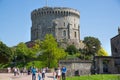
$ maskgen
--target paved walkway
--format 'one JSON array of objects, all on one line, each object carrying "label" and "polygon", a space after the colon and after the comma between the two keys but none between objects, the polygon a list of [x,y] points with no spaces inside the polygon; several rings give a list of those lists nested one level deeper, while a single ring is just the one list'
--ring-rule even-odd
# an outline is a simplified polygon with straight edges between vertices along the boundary
[{"label": "paved walkway", "polygon": [[[0,73],[0,80],[32,80],[32,75],[26,75],[28,74],[14,76],[13,73]],[[53,79],[52,76],[53,78],[52,73],[46,73],[45,80],[53,80]],[[38,80],[37,78],[36,80]]]}]

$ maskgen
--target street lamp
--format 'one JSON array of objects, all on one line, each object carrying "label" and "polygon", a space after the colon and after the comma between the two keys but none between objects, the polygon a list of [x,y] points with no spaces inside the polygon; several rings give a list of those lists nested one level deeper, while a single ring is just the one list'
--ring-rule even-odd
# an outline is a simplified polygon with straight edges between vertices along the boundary
[{"label": "street lamp", "polygon": [[[95,57],[95,53],[94,51],[93,58],[93,72],[94,70],[93,74],[96,74],[96,62]],[[95,51],[96,47],[95,46],[92,47]]]}]

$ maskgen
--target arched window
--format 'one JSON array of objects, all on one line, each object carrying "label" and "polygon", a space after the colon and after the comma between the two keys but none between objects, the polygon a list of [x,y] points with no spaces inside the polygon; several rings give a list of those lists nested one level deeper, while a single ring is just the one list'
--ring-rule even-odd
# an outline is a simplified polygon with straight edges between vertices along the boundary
[{"label": "arched window", "polygon": [[75,31],[74,35],[75,39],[77,35]]},{"label": "arched window", "polygon": [[55,14],[57,14],[57,11],[55,11]]},{"label": "arched window", "polygon": [[64,29],[63,34],[63,36],[66,36],[66,31]]}]

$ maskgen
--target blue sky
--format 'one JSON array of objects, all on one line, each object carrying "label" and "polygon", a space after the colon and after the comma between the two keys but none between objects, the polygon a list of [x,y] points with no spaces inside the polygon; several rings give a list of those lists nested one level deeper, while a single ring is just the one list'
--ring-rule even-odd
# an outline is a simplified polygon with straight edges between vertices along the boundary
[{"label": "blue sky", "polygon": [[[98,38],[101,42],[102,46],[109,54],[110,56],[111,52],[110,39],[118,34],[118,32],[117,30],[120,25],[120,0],[48,0],[48,6],[53,7],[68,7],[76,9],[80,11],[80,37],[82,41],[86,36],[92,36]],[[33,11],[35,9],[41,8],[45,6],[46,2],[45,1],[47,0],[0,0],[0,40],[8,46],[14,46],[18,44],[20,42],[25,42],[30,41],[31,36],[30,36],[31,20],[31,11]]]}]

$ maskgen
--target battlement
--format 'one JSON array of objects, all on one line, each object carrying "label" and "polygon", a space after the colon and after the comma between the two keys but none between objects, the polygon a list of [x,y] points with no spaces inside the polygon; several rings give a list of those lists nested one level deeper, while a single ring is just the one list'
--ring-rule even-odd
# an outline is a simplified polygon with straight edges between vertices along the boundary
[{"label": "battlement", "polygon": [[64,15],[62,16],[74,15],[78,17],[80,17],[80,12],[75,9],[64,7],[52,7],[54,8],[50,7],[44,7],[42,8],[36,9],[32,11],[31,16],[32,17],[40,16],[47,15],[55,14],[56,15]]}]

